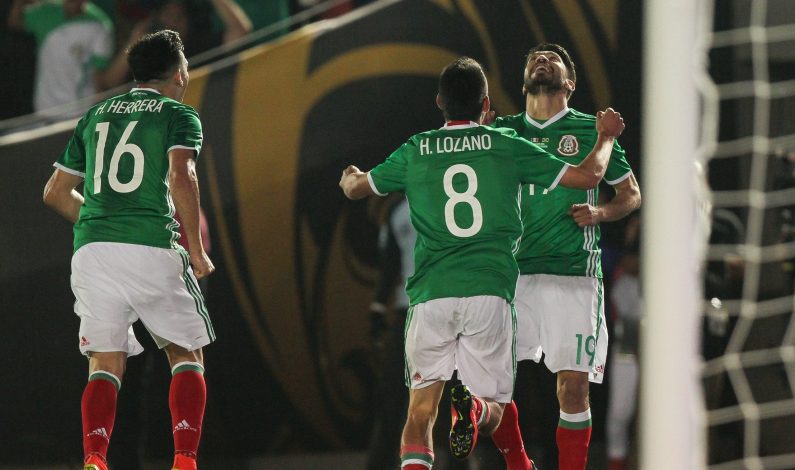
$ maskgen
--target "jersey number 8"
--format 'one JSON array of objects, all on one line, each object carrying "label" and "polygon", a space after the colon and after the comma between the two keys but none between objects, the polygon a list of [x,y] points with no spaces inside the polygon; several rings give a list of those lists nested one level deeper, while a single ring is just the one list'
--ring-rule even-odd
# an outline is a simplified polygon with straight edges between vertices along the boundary
[{"label": "jersey number 8", "polygon": [[[118,193],[129,193],[137,189],[142,182],[144,169],[144,155],[142,149],[133,143],[127,142],[138,121],[130,121],[113,151],[110,161],[107,179],[112,190]],[[100,134],[97,144],[94,177],[94,194],[99,194],[102,189],[102,178],[105,149],[109,128],[109,122],[103,122],[96,125],[96,132]],[[133,177],[126,183],[120,182],[118,178],[119,165],[121,158],[126,152],[133,157]]]},{"label": "jersey number 8", "polygon": [[[460,237],[471,237],[478,233],[482,227],[483,219],[482,208],[480,203],[474,196],[477,190],[478,185],[477,176],[473,168],[464,164],[455,164],[448,168],[443,177],[444,191],[449,198],[445,205],[445,220],[447,228],[453,235]],[[458,225],[455,219],[455,206],[462,203],[470,205],[472,212],[472,225],[467,228],[463,228]],[[467,188],[463,193],[456,192],[453,186],[453,177],[458,174],[464,174],[467,179]]]}]

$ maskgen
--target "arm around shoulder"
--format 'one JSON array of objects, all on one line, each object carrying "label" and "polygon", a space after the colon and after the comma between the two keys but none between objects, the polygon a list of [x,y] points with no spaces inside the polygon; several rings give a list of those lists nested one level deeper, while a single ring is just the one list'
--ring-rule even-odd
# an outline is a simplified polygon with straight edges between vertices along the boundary
[{"label": "arm around shoulder", "polygon": [[592,150],[588,155],[579,165],[569,168],[561,179],[560,184],[567,187],[578,189],[591,189],[596,187],[604,176],[612,152],[614,141],[623,131],[625,126],[620,114],[616,112],[610,107],[603,111],[599,111],[596,116],[596,129],[598,133],[598,138]]}]

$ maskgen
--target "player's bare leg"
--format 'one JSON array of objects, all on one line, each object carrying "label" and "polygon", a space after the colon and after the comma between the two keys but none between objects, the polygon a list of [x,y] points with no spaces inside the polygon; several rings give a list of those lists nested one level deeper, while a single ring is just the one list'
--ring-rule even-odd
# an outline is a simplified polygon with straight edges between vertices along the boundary
[{"label": "player's bare leg", "polygon": [[451,411],[453,418],[450,434],[450,446],[453,456],[460,459],[467,458],[476,445],[479,434],[490,435],[497,429],[502,418],[505,404],[498,403],[491,399],[473,396],[465,385],[456,385],[451,391]]},{"label": "player's bare leg", "polygon": [[560,406],[560,417],[556,437],[559,453],[559,470],[583,470],[586,464],[589,444],[591,435],[591,418],[589,400],[589,388],[588,373],[575,371],[560,371],[557,375],[557,394]]},{"label": "player's bare leg", "polygon": [[89,352],[89,371],[88,382],[82,395],[81,406],[85,470],[107,470],[107,451],[115,420],[117,397],[126,364],[127,353],[123,352]]},{"label": "player's bare leg", "polygon": [[200,439],[206,399],[206,387],[203,375],[204,371],[202,348],[193,351],[189,351],[172,343],[165,347],[165,351],[168,358],[172,373],[172,378],[169,394],[169,407],[171,412],[175,454],[173,470],[196,470],[196,456]]},{"label": "player's bare leg", "polygon": [[406,423],[403,431],[400,454],[402,470],[426,470],[432,468],[434,456],[433,452],[432,431],[436,418],[445,382],[439,381],[427,387],[419,389],[411,389],[409,393],[409,403]]}]

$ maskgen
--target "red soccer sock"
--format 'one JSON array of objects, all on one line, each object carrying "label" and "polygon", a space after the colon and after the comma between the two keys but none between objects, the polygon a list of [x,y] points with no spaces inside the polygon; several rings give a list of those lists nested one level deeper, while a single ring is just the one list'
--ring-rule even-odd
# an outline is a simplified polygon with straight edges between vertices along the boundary
[{"label": "red soccer sock", "polygon": [[572,414],[568,414],[561,411],[556,436],[557,444],[559,452],[559,470],[584,470],[587,462],[588,450],[592,430],[590,408],[582,413]]},{"label": "red soccer sock", "polygon": [[408,444],[401,447],[400,452],[401,466],[401,470],[427,470],[433,467],[434,455],[432,450],[422,445],[412,445]]},{"label": "red soccer sock", "polygon": [[175,453],[195,458],[197,453],[200,438],[206,399],[206,387],[203,375],[203,368],[200,363],[188,362],[183,362],[174,366],[172,370],[172,379],[169,394],[169,406],[172,418],[172,427]]},{"label": "red soccer sock", "polygon": [[518,412],[515,402],[511,401],[505,407],[500,424],[491,437],[497,447],[503,455],[508,470],[531,470],[532,466],[531,462],[526,454],[518,421]]},{"label": "red soccer sock", "polygon": [[118,390],[120,386],[120,379],[113,374],[103,371],[96,371],[90,374],[89,379],[82,396],[81,405],[83,438],[84,456],[96,455],[105,460],[110,439],[114,425]]}]

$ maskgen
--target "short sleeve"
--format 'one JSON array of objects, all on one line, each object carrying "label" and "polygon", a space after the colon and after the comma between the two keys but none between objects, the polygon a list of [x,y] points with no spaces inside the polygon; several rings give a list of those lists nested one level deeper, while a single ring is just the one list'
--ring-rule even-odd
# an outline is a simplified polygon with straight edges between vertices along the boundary
[{"label": "short sleeve", "polygon": [[616,185],[628,178],[632,174],[632,170],[627,161],[626,158],[624,149],[619,145],[617,140],[615,140],[613,146],[612,154],[605,173],[604,180],[611,185]]},{"label": "short sleeve", "polygon": [[523,184],[536,184],[551,190],[555,188],[570,165],[547,152],[537,145],[521,138],[514,138],[515,154],[520,180]]},{"label": "short sleeve", "polygon": [[53,166],[65,172],[85,178],[86,164],[86,154],[85,147],[82,136],[85,125],[84,123],[85,117],[78,122],[73,134],[70,139],[65,150],[58,160],[54,164]]},{"label": "short sleeve", "polygon": [[167,142],[167,151],[177,148],[194,150],[197,157],[202,147],[203,137],[201,123],[198,115],[195,110],[187,106],[179,108],[169,127],[169,132]]},{"label": "short sleeve", "polygon": [[408,141],[391,154],[385,161],[374,168],[368,174],[368,180],[374,192],[379,195],[383,195],[392,192],[405,190],[406,177],[407,171],[407,155],[411,150],[412,144]]}]

